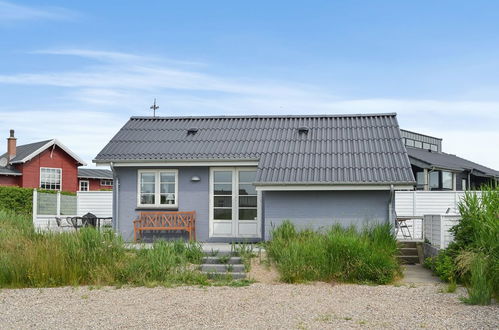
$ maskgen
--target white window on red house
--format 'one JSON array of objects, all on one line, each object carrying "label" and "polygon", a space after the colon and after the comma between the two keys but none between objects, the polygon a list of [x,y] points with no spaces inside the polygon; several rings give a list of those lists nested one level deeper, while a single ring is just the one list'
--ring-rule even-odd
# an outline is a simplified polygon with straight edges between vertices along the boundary
[{"label": "white window on red house", "polygon": [[42,168],[44,167],[40,168],[40,189],[55,190],[61,190],[62,174],[62,169],[58,168]]},{"label": "white window on red house", "polygon": [[82,191],[89,191],[89,181],[87,180],[80,180],[80,185],[79,190]]},{"label": "white window on red house", "polygon": [[103,186],[112,186],[113,184],[113,180],[105,179],[103,179],[100,181],[100,185]]}]

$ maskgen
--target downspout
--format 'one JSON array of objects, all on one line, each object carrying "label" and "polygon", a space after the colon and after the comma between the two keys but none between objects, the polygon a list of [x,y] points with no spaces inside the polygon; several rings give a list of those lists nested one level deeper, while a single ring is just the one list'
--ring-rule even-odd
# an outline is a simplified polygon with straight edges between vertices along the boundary
[{"label": "downspout", "polygon": [[395,191],[394,193],[394,188],[393,184],[391,185],[390,186],[390,193],[388,209],[389,214],[388,215],[389,223],[392,225],[394,225],[393,229],[395,229],[395,223],[393,215],[394,215],[394,206],[393,208],[394,201]]},{"label": "downspout", "polygon": [[113,162],[110,162],[110,167],[113,173],[113,179],[114,187],[113,192],[114,196],[113,201],[113,209],[114,207],[113,217],[114,221],[113,222],[113,228],[115,232],[119,232],[119,179],[115,171]]}]

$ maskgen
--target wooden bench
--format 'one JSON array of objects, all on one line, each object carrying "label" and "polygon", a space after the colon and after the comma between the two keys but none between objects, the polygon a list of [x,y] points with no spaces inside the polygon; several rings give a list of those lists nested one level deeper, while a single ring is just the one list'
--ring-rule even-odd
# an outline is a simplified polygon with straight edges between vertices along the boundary
[{"label": "wooden bench", "polygon": [[189,240],[195,240],[195,211],[190,212],[141,212],[138,218],[133,221],[134,231],[134,242],[142,238],[142,232],[147,230],[164,231],[174,231],[181,230],[189,232]]}]

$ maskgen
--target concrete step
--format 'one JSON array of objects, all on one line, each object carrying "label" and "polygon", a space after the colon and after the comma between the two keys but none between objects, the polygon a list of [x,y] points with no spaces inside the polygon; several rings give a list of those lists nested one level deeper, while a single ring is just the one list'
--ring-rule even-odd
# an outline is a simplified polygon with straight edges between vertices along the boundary
[{"label": "concrete step", "polygon": [[216,257],[210,256],[208,256],[203,258],[203,264],[242,264],[242,260],[241,257],[235,257],[225,256],[221,257],[217,256]]},{"label": "concrete step", "polygon": [[235,252],[227,251],[219,251],[215,250],[213,251],[205,251],[204,254],[207,257],[220,257],[233,256],[237,256],[239,255]]},{"label": "concrete step", "polygon": [[246,278],[246,273],[242,272],[202,272],[205,274],[211,279],[242,279]]},{"label": "concrete step", "polygon": [[402,264],[418,264],[419,262],[419,256],[417,255],[399,255],[397,257]]},{"label": "concrete step", "polygon": [[417,248],[399,248],[399,253],[400,255],[409,256],[418,256],[418,252]]},{"label": "concrete step", "polygon": [[217,273],[222,272],[244,272],[245,270],[244,265],[242,264],[201,264],[200,268],[202,272],[213,272]]},{"label": "concrete step", "polygon": [[399,248],[416,248],[417,246],[417,242],[399,242],[398,245]]}]

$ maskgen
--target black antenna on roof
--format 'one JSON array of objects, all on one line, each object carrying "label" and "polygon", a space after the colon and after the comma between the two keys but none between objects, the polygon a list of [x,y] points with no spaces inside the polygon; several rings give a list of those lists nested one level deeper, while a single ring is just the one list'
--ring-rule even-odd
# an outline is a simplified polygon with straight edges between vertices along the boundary
[{"label": "black antenna on roof", "polygon": [[154,104],[149,108],[153,110],[153,117],[155,117],[156,110],[160,107],[156,105],[156,98],[154,98]]}]

